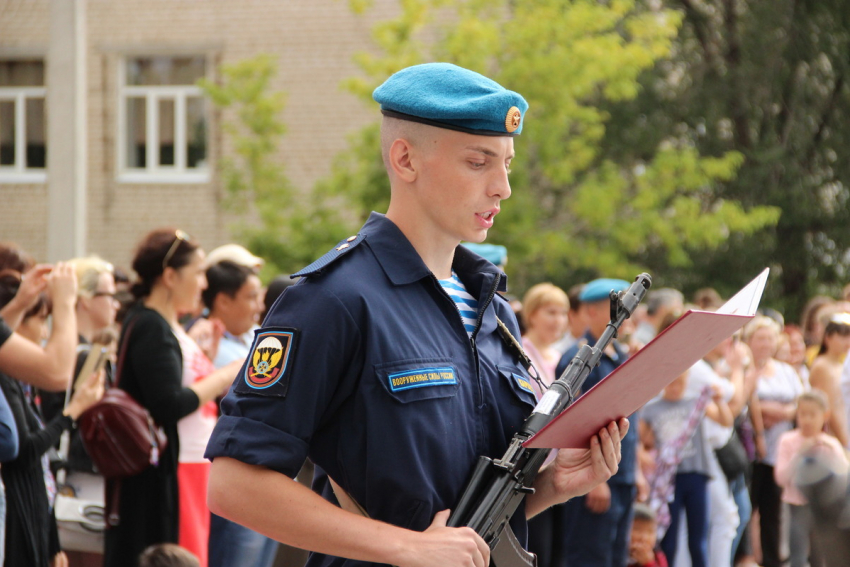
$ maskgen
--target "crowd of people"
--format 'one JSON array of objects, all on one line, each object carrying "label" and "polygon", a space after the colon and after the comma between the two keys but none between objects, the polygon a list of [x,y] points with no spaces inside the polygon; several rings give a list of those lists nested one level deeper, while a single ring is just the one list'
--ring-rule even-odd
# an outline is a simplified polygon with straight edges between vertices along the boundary
[{"label": "crowd of people", "polygon": [[[40,265],[13,243],[0,244],[0,473],[1,564],[15,567],[270,566],[280,541],[312,550],[309,565],[344,566],[349,560],[412,567],[489,564],[491,549],[473,529],[450,526],[450,512],[479,456],[500,456],[531,411],[545,412],[547,392],[583,345],[596,343],[610,320],[609,293],[628,289],[629,282],[601,277],[564,291],[548,282],[532,286],[522,299],[505,297],[504,249],[459,246],[460,241],[481,242],[511,191],[507,176],[528,103],[521,96],[472,71],[441,63],[412,66],[393,75],[373,93],[384,114],[380,144],[392,191],[387,214],[373,213],[362,229],[296,275],[298,285],[279,277],[264,288],[258,274],[263,259],[234,244],[205,253],[198,242],[180,229],[155,229],[141,239],[132,258],[133,278],[96,256]],[[821,296],[812,299],[797,328],[767,308],[734,336],[726,339],[632,416],[602,425],[584,448],[553,451],[510,520],[510,532],[537,554],[540,567],[781,566],[790,552],[791,567],[821,567],[825,552],[811,505],[796,472],[814,458],[838,474],[846,473],[850,392],[850,302]],[[119,388],[146,409],[166,440],[143,471],[123,478],[102,478],[74,425],[110,388]],[[691,308],[677,289],[652,289],[581,387],[587,392]],[[64,541],[58,501],[84,493],[101,495],[105,532],[84,551]],[[315,464],[314,493],[291,480],[308,458]],[[722,300],[710,289],[694,296],[694,308],[716,309]],[[97,353],[108,353],[106,366],[89,370]]]},{"label": "crowd of people", "polygon": [[[196,241],[180,230],[158,228],[142,238],[131,265],[137,279],[131,281],[122,270],[94,255],[52,265],[38,264],[14,243],[0,243],[0,471],[5,489],[0,515],[3,519],[0,564],[12,566],[246,565],[271,567],[276,555],[278,543],[210,513],[205,501],[209,462],[202,456],[217,416],[216,399],[224,394],[247,356],[253,333],[269,305],[291,282],[282,276],[264,288],[258,274],[264,262],[239,245],[224,245],[207,256]],[[101,478],[74,425],[81,414],[98,401],[108,387],[121,387],[142,404],[168,438],[157,464],[134,476],[117,480]],[[99,548],[78,549],[73,541],[63,542],[62,521],[53,513],[57,494],[88,495],[108,518],[108,529],[97,535]],[[86,359],[102,348],[108,353],[106,365],[84,377]],[[68,443],[59,443],[65,432]]]},{"label": "crowd of people", "polygon": [[[799,318],[803,325],[785,324],[782,314],[765,308],[739,332],[725,340],[630,418],[639,424],[637,439],[625,438],[620,471],[604,485],[532,519],[529,546],[538,555],[540,567],[611,566],[709,566],[822,567],[827,550],[819,542],[806,498],[795,486],[795,470],[805,458],[822,457],[839,475],[847,472],[848,409],[850,405],[850,362],[844,362],[850,345],[850,300],[819,296],[811,300]],[[608,321],[608,290],[626,290],[628,282],[604,279],[573,287],[568,294],[546,282],[532,287],[516,306],[524,326],[523,343],[546,384],[561,374],[582,343],[595,343]],[[714,310],[723,304],[715,290],[701,289],[689,304],[677,289],[650,290],[643,305],[626,324],[584,386],[585,392],[689,309]],[[649,522],[654,528],[652,539],[644,533]]]},{"label": "crowd of people", "polygon": [[[281,276],[264,288],[258,273],[263,261],[239,245],[226,245],[205,256],[197,241],[177,229],[154,230],[139,243],[132,265],[136,281],[95,255],[49,266],[36,263],[14,243],[0,245],[0,314],[4,323],[5,348],[0,348],[0,469],[5,487],[5,565],[132,565],[153,543],[177,543],[202,565],[272,565],[279,545],[274,540],[209,512],[206,502],[208,463],[202,456],[217,418],[216,399],[224,394],[249,353],[253,334],[273,301],[292,282]],[[793,485],[794,464],[815,449],[846,465],[850,369],[845,370],[845,356],[850,346],[850,302],[816,297],[801,316],[802,326],[786,325],[779,314],[769,309],[722,343],[631,418],[637,426],[624,440],[619,473],[587,494],[538,514],[530,524],[529,545],[542,567],[570,567],[582,565],[779,566],[789,557],[791,567],[818,566],[824,552],[811,535],[812,520],[803,495]],[[513,302],[522,328],[522,344],[541,380],[530,382],[538,399],[584,343],[593,344],[609,322],[608,291],[626,289],[627,282],[602,278],[564,291],[551,283],[536,284]],[[73,424],[115,381],[118,344],[127,344],[119,385],[145,406],[169,439],[158,466],[116,482],[100,480]],[[703,289],[690,305],[676,289],[650,290],[643,307],[626,323],[583,388],[589,389],[688,309],[715,309],[721,298]],[[52,505],[56,492],[80,490],[92,483],[104,496],[105,509],[118,511],[105,533],[103,550],[93,554],[62,548]],[[96,374],[75,380],[94,344],[109,347],[112,361]],[[64,455],[55,452],[64,431],[72,432]]]}]

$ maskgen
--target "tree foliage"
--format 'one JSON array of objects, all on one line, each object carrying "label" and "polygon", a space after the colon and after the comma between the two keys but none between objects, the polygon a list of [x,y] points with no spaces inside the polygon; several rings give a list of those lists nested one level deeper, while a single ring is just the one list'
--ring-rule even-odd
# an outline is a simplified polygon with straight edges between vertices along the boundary
[{"label": "tree foliage", "polygon": [[220,84],[202,78],[199,84],[205,93],[217,107],[228,110],[228,117],[223,123],[223,130],[231,147],[219,165],[226,193],[223,205],[237,214],[239,220],[233,228],[238,240],[266,260],[263,276],[271,277],[283,273],[290,273],[310,262],[338,239],[345,226],[338,218],[337,209],[331,206],[320,193],[299,196],[292,188],[279,157],[279,143],[286,130],[280,115],[285,105],[285,93],[273,91],[270,84],[278,69],[277,61],[269,55],[261,55],[222,67]]},{"label": "tree foliage", "polygon": [[[679,274],[694,267],[695,259],[710,253],[734,237],[744,237],[776,222],[779,210],[733,199],[723,187],[734,178],[744,160],[740,151],[702,149],[672,128],[643,136],[648,143],[629,152],[610,144],[609,127],[618,110],[628,105],[634,116],[647,113],[637,106],[645,86],[642,81],[662,62],[673,60],[683,13],[631,0],[559,0],[489,1],[402,0],[398,17],[378,23],[372,34],[379,51],[356,55],[365,77],[348,80],[347,87],[364,98],[391,73],[407,65],[434,60],[449,61],[480,72],[522,93],[531,104],[512,168],[512,193],[488,240],[508,246],[512,288],[519,291],[538,281],[550,280],[565,286],[600,275],[630,278],[647,268],[668,285],[684,282]],[[389,192],[380,158],[376,126],[365,130],[320,188],[328,194],[347,194],[361,221],[372,207],[383,211]],[[351,3],[358,10],[368,9],[368,2]],[[639,136],[639,123],[628,130]]]},{"label": "tree foliage", "polygon": [[604,144],[617,160],[652,147],[671,132],[706,156],[735,151],[745,158],[736,177],[713,188],[717,198],[740,202],[746,207],[771,206],[783,211],[776,225],[752,235],[732,234],[726,242],[697,259],[691,272],[682,275],[682,282],[708,281],[728,290],[727,274],[754,273],[766,265],[772,266],[776,275],[767,291],[770,301],[784,309],[787,319],[796,320],[805,301],[816,293],[836,293],[849,278],[850,258],[850,214],[848,184],[850,177],[850,93],[847,80],[850,67],[850,5],[842,0],[666,0],[664,5],[683,14],[683,24],[671,57],[642,77],[640,94],[634,100],[611,111],[613,117]]}]

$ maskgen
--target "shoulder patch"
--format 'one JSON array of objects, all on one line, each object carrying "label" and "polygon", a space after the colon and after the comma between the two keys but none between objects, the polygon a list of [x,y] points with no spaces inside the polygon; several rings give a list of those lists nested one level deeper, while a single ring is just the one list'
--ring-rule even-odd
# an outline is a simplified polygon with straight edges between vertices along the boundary
[{"label": "shoulder patch", "polygon": [[341,241],[333,248],[324,255],[306,267],[292,275],[291,277],[306,276],[318,273],[329,265],[355,248],[366,239],[366,235],[361,233],[354,236],[349,237]]},{"label": "shoulder patch", "polygon": [[285,397],[288,390],[288,386],[295,355],[297,350],[300,331],[294,328],[274,327],[266,327],[256,331],[249,355],[235,386],[235,392],[278,397]]}]

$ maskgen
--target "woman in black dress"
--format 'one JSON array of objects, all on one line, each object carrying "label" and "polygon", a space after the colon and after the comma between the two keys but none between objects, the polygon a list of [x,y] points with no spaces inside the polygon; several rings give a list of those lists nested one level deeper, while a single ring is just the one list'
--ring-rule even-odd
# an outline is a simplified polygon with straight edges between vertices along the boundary
[{"label": "woman in black dress", "polygon": [[149,411],[155,422],[164,429],[169,443],[160,456],[159,463],[132,477],[106,483],[106,504],[108,510],[118,509],[119,521],[108,526],[105,539],[104,567],[123,567],[135,565],[141,552],[149,546],[158,543],[179,543],[178,479],[177,475],[179,444],[177,422],[224,392],[234,378],[238,368],[230,365],[215,371],[185,388],[182,383],[182,352],[175,333],[181,315],[192,312],[200,305],[200,293],[206,286],[204,254],[196,242],[180,230],[160,229],[149,233],[140,243],[132,265],[139,278],[132,290],[138,301],[125,316],[118,352],[127,344],[123,366],[115,370],[118,385]]}]

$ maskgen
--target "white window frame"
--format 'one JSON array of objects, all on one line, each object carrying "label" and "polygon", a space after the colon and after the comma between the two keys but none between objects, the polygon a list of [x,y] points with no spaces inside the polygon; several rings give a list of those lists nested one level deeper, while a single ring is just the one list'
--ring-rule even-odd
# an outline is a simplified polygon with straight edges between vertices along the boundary
[{"label": "white window frame", "polygon": [[44,108],[46,113],[46,87],[0,87],[0,101],[6,102],[10,101],[14,102],[15,118],[15,137],[14,144],[15,160],[13,166],[0,166],[0,183],[44,183],[47,179],[47,168],[31,168],[25,167],[26,155],[26,99],[41,99],[45,104]]},{"label": "white window frame", "polygon": [[[117,161],[118,181],[128,183],[205,183],[210,181],[209,154],[209,128],[206,129],[207,165],[197,168],[187,168],[187,151],[186,102],[189,97],[198,97],[204,100],[204,118],[208,126],[210,122],[209,106],[200,87],[193,85],[179,85],[157,86],[153,85],[133,86],[127,85],[126,77],[127,63],[130,58],[144,56],[142,55],[124,57],[119,68],[119,84],[117,150]],[[128,168],[126,164],[127,138],[127,98],[144,98],[146,107],[146,125],[145,168]],[[159,138],[159,102],[163,99],[173,99],[175,131],[174,136],[174,165],[160,165],[158,148]]]}]

